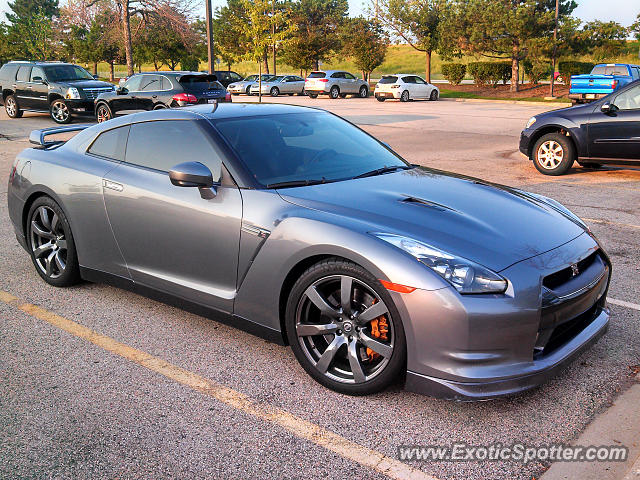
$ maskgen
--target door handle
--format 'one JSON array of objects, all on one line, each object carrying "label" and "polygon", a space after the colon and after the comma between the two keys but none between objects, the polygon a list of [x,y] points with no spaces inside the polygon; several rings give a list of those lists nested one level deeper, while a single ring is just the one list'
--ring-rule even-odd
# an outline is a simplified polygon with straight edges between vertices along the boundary
[{"label": "door handle", "polygon": [[103,187],[109,189],[119,192],[123,192],[123,185],[119,183],[115,182],[105,179],[103,179]]}]

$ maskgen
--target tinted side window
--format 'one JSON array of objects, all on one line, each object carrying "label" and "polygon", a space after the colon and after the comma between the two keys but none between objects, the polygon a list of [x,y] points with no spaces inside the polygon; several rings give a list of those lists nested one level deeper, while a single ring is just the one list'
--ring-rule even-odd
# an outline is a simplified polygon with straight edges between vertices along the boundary
[{"label": "tinted side window", "polygon": [[331,75],[331,78],[344,78],[343,74],[340,72],[336,72]]},{"label": "tinted side window", "polygon": [[242,79],[242,77],[238,74],[234,72],[231,72],[230,75],[232,81],[241,81]]},{"label": "tinted side window", "polygon": [[408,83],[412,84],[416,83],[415,78],[416,77],[410,76],[405,76],[407,77],[403,77],[402,79],[404,83]]},{"label": "tinted side window", "polygon": [[30,66],[21,66],[18,71],[17,76],[17,81],[25,82],[29,82],[32,67]]},{"label": "tinted side window", "polygon": [[188,146],[189,152],[189,160],[201,162],[211,170],[214,179],[220,178],[221,160],[214,148],[211,141],[194,121],[175,121],[157,121],[133,124],[126,150],[126,162],[137,165],[167,172],[174,166],[185,161],[185,147]]},{"label": "tinted side window", "polygon": [[162,85],[161,77],[157,75],[143,75],[142,78],[139,89],[141,91],[154,91],[161,90],[161,83]]},{"label": "tinted side window", "polygon": [[98,136],[89,149],[88,152],[92,154],[116,160],[123,161],[125,156],[125,151],[129,129],[129,125],[109,130],[104,132]]},{"label": "tinted side window", "polygon": [[420,77],[416,76],[414,76],[415,83],[420,84],[426,84],[427,82]]},{"label": "tinted side window", "polygon": [[353,75],[349,73],[346,73],[345,71],[344,76],[347,79],[355,80],[353,79],[357,78]]},{"label": "tinted side window", "polygon": [[7,80],[15,80],[16,74],[19,67],[18,65],[11,65],[7,64],[0,68],[0,79]]}]

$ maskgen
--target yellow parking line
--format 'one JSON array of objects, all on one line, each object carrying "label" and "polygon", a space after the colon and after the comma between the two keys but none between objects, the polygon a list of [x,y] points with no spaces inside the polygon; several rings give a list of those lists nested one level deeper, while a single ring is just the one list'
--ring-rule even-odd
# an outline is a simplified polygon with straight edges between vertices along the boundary
[{"label": "yellow parking line", "polygon": [[611,225],[615,225],[632,228],[640,229],[640,225],[629,224],[627,223],[623,223],[607,220],[600,219],[584,218],[585,217],[581,218],[585,221],[602,224]]},{"label": "yellow parking line", "polygon": [[165,361],[148,353],[129,346],[68,319],[35,305],[23,302],[12,294],[0,290],[0,301],[48,323],[77,337],[86,340],[103,349],[134,362],[146,368],[211,397],[242,412],[283,428],[298,437],[309,441],[356,463],[373,469],[393,479],[438,480],[437,478],[413,468],[398,460],[356,443],[277,407],[259,402],[246,395]]}]

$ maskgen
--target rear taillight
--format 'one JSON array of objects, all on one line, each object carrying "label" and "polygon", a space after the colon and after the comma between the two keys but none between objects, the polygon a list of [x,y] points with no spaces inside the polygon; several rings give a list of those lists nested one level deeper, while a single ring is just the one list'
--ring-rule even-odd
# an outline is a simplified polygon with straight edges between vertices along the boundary
[{"label": "rear taillight", "polygon": [[198,102],[196,96],[188,93],[179,93],[181,94],[177,94],[172,97],[175,101],[179,102],[190,103],[194,103],[194,104]]},{"label": "rear taillight", "polygon": [[225,99],[227,102],[231,101],[231,95],[228,91],[225,95]]},{"label": "rear taillight", "polygon": [[614,91],[616,89],[618,84],[618,80],[614,80],[611,82],[611,86]]},{"label": "rear taillight", "polygon": [[319,79],[320,82],[327,83],[329,80],[325,78],[323,78]]},{"label": "rear taillight", "polygon": [[392,84],[390,88],[397,89],[395,88],[400,88],[400,85],[398,84],[394,84],[393,86]]}]

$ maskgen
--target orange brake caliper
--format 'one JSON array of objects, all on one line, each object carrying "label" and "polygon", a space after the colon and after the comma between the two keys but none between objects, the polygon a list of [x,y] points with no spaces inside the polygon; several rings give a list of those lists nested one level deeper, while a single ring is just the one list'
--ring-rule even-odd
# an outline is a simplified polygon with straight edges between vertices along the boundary
[{"label": "orange brake caliper", "polygon": [[[370,322],[371,326],[371,332],[374,337],[388,342],[388,324],[387,319],[383,316],[381,316],[376,318]],[[366,353],[370,361],[372,361],[379,357],[380,355],[368,347],[366,349]]]}]

